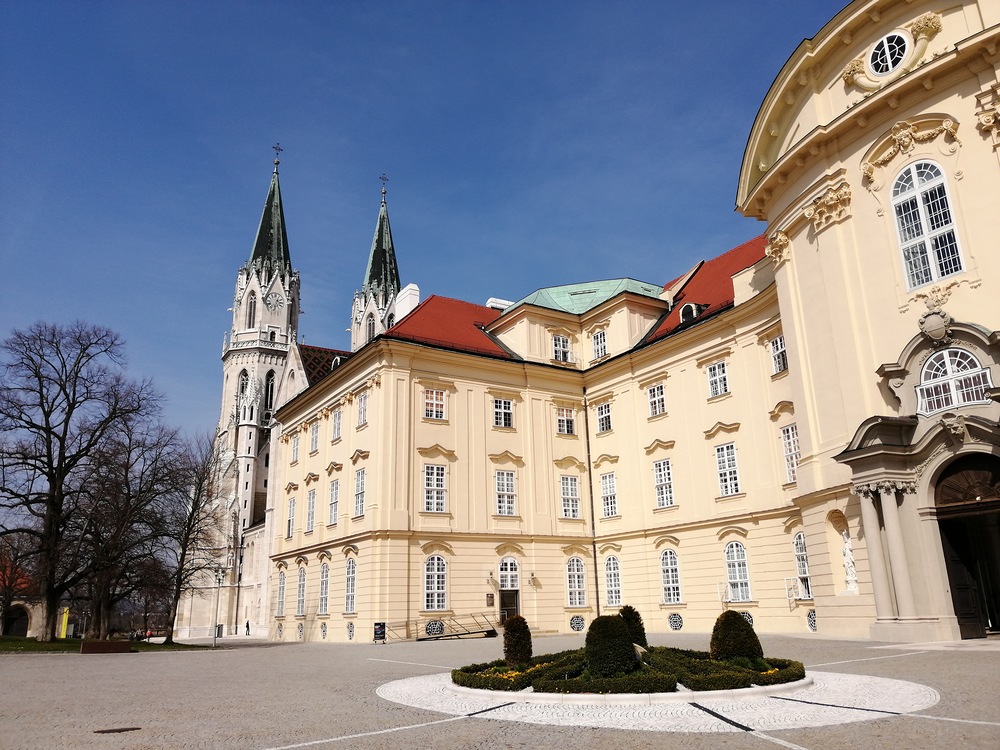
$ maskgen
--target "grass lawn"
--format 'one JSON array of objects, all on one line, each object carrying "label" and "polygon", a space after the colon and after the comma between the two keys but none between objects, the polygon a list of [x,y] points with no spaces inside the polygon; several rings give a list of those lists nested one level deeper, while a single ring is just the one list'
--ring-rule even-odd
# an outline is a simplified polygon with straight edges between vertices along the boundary
[{"label": "grass lawn", "polygon": [[[7,636],[0,636],[0,653],[80,653],[81,639],[59,639],[52,642],[44,643],[31,638]],[[165,645],[140,641],[136,641],[131,644],[132,651],[145,652],[187,650],[211,648],[207,646],[179,644]]]}]

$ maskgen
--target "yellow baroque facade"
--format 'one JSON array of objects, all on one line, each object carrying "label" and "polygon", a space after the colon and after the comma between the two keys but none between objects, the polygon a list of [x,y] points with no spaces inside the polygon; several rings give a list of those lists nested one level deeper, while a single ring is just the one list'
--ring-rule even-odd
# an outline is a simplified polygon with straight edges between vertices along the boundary
[{"label": "yellow baroque facade", "polygon": [[261,624],[276,641],[370,642],[384,623],[387,638],[432,636],[459,626],[484,629],[520,613],[536,633],[581,631],[595,616],[633,605],[653,632],[707,632],[725,607],[745,613],[758,631],[911,641],[980,637],[1000,627],[1000,255],[997,248],[1000,183],[1000,3],[857,0],[792,53],[767,95],[750,133],[737,189],[737,209],[767,224],[762,236],[656,285],[624,278],[537,290],[521,300],[478,305],[432,295],[414,307],[401,296],[384,202],[365,286],[376,292],[355,301],[351,353],[335,353],[310,375],[303,347],[291,346],[300,385],[280,388],[284,402],[267,425],[267,504],[263,532],[270,553]]}]

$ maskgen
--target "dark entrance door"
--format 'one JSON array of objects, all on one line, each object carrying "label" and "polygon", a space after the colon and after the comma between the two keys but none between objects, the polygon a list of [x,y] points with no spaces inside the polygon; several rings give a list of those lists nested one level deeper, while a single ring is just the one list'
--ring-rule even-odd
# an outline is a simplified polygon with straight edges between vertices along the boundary
[{"label": "dark entrance door", "polygon": [[27,636],[29,622],[29,616],[27,611],[22,605],[13,605],[7,612],[4,617],[3,630],[3,635],[18,636],[22,637]]},{"label": "dark entrance door", "polygon": [[513,589],[511,590],[500,590],[500,624],[503,625],[508,618],[519,614],[519,590]]}]

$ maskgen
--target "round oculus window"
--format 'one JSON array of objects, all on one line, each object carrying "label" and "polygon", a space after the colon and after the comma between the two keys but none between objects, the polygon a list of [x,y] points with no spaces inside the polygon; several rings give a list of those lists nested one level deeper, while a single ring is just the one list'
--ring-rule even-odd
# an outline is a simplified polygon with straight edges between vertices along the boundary
[{"label": "round oculus window", "polygon": [[898,33],[893,33],[884,37],[876,43],[871,52],[869,62],[872,72],[877,76],[884,76],[894,71],[902,62],[906,56],[908,47],[908,42],[906,37]]}]

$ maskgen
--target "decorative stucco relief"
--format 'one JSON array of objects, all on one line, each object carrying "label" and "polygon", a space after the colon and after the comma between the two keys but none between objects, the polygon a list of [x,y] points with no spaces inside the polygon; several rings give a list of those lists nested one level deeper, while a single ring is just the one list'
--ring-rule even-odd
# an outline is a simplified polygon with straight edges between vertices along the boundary
[{"label": "decorative stucco relief", "polygon": [[787,260],[790,253],[790,240],[784,232],[776,231],[769,237],[768,242],[765,246],[765,254],[774,261],[776,267],[780,265]]},{"label": "decorative stucco relief", "polygon": [[958,282],[952,282],[943,286],[937,285],[914,295],[912,301],[923,300],[928,310],[918,319],[918,326],[922,334],[936,347],[952,344],[951,329],[953,318],[942,308],[950,296],[953,288],[958,286]]},{"label": "decorative stucco relief", "polygon": [[892,162],[898,156],[908,154],[913,151],[916,145],[930,142],[945,134],[942,153],[946,155],[954,154],[961,143],[957,136],[959,123],[951,118],[935,117],[911,121],[900,121],[895,124],[889,134],[881,139],[869,153],[868,157],[860,166],[869,189],[881,187],[877,178],[878,170]]},{"label": "decorative stucco relief", "polygon": [[922,62],[927,51],[930,40],[942,30],[942,20],[940,15],[933,13],[926,13],[902,28],[913,38],[913,46],[908,52],[906,59],[888,75],[873,76],[865,61],[871,53],[870,49],[860,56],[850,61],[841,74],[846,86],[855,86],[866,92],[877,91],[898,79]]},{"label": "decorative stucco relief", "polygon": [[803,211],[805,218],[811,222],[815,231],[819,232],[831,224],[838,222],[850,216],[851,189],[848,183],[844,182],[836,186],[828,188],[823,194],[812,201]]},{"label": "decorative stucco relief", "polygon": [[906,481],[898,480],[882,480],[868,483],[854,484],[853,482],[850,488],[850,494],[865,497],[874,497],[884,493],[891,493],[900,492],[906,494],[916,494],[916,485],[915,481]]},{"label": "decorative stucco relief", "polygon": [[1000,157],[1000,84],[996,84],[989,89],[977,95],[977,108],[976,112],[977,122],[977,127],[985,136],[991,140],[994,149]]}]

